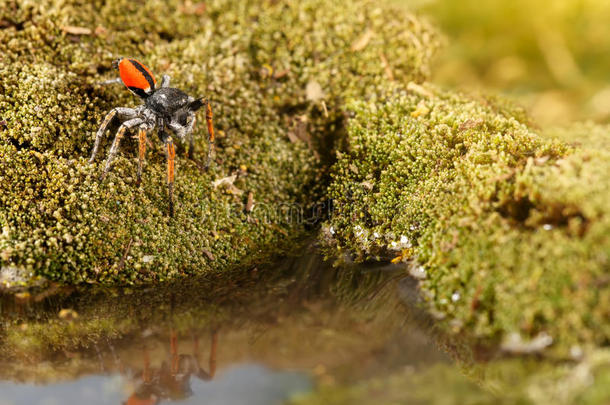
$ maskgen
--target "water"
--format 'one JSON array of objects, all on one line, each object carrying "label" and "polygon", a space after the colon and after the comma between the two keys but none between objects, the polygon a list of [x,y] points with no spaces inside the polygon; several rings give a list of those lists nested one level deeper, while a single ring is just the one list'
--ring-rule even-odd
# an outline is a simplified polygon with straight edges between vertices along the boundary
[{"label": "water", "polygon": [[342,385],[391,375],[404,369],[422,370],[438,364],[451,364],[449,356],[439,349],[423,325],[425,316],[416,309],[414,283],[405,277],[403,270],[387,266],[334,269],[313,253],[309,252],[300,258],[288,258],[275,265],[246,269],[227,276],[216,276],[153,287],[128,289],[72,288],[55,287],[26,296],[3,295],[0,304],[2,323],[0,373],[0,404],[151,404],[155,403],[208,404],[280,404],[310,392],[320,385]]},{"label": "water", "polygon": [[199,404],[204,399],[206,404],[215,405],[245,404],[262,405],[279,402],[293,395],[311,390],[311,380],[305,373],[286,371],[275,371],[256,364],[243,364],[229,367],[214,380],[206,381],[194,378],[174,393],[164,395],[152,389],[147,390],[147,386],[123,374],[90,375],[67,381],[55,382],[43,385],[4,382],[0,383],[0,391],[3,397],[0,401],[1,405],[42,405],[86,403],[92,405],[113,403],[117,404],[126,403],[152,403],[156,400],[162,400],[166,403]]}]

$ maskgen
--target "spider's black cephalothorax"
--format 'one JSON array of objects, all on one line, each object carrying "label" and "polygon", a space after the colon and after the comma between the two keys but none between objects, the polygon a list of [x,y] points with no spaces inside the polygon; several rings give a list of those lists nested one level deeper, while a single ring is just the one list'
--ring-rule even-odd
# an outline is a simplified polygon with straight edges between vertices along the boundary
[{"label": "spider's black cephalothorax", "polygon": [[101,140],[106,130],[113,120],[119,119],[121,124],[113,141],[101,179],[105,178],[118,151],[119,145],[127,130],[137,129],[139,142],[139,162],[137,176],[138,185],[141,181],[142,167],[146,149],[146,135],[156,127],[160,139],[164,144],[168,167],[167,174],[167,179],[170,204],[170,215],[173,215],[173,193],[175,149],[173,143],[172,133],[182,140],[189,140],[189,157],[193,158],[193,129],[196,119],[195,114],[201,107],[205,106],[208,135],[208,153],[206,169],[210,163],[214,139],[214,133],[212,119],[212,111],[208,100],[204,98],[193,98],[181,90],[169,87],[170,76],[164,75],[160,87],[157,86],[153,75],[145,66],[133,59],[122,58],[112,64],[120,71],[120,77],[104,83],[123,83],[131,91],[142,99],[144,103],[134,108],[119,107],[115,108],[108,113],[97,132],[95,143],[90,161],[93,162],[98,151]]}]

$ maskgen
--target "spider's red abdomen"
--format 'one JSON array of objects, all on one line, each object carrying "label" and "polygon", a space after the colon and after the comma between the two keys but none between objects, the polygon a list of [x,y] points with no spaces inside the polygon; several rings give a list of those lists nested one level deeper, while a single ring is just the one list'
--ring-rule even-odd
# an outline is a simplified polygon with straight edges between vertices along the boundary
[{"label": "spider's red abdomen", "polygon": [[150,95],[155,91],[156,81],[151,71],[141,63],[134,59],[123,58],[119,61],[118,66],[120,76],[122,81],[128,89],[137,95],[144,98]]}]

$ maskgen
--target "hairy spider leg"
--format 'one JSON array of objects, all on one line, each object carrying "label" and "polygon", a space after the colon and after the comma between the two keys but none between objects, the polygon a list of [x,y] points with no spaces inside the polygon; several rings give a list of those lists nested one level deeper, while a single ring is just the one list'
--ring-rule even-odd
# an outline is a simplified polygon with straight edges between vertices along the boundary
[{"label": "hairy spider leg", "polygon": [[98,152],[101,140],[108,127],[114,118],[117,116],[122,120],[128,120],[137,117],[137,113],[135,109],[123,107],[118,107],[111,110],[105,117],[96,134],[95,144],[90,158],[89,163],[93,162]]},{"label": "hairy spider leg", "polygon": [[170,136],[166,136],[164,140],[165,145],[166,149],[167,169],[167,181],[168,187],[169,205],[170,217],[173,217],[174,213],[174,201],[173,196],[174,186],[175,164],[175,149],[172,138]]},{"label": "hairy spider leg", "polygon": [[213,115],[212,110],[210,104],[208,100],[204,103],[206,104],[206,120],[208,135],[208,153],[206,165],[206,169],[210,167],[212,153],[213,151],[215,138],[214,133],[213,120],[212,122]]},{"label": "hairy spider leg", "polygon": [[122,81],[120,77],[115,78],[97,83],[100,85],[109,85],[122,83]]},{"label": "hairy spider leg", "polygon": [[117,153],[119,149],[120,142],[124,135],[127,130],[144,123],[144,120],[140,118],[134,118],[123,123],[118,130],[111,147],[104,170],[100,180],[104,180],[111,166],[111,164]]},{"label": "hairy spider leg", "polygon": [[138,131],[138,159],[137,182],[138,187],[141,182],[142,171],[143,165],[145,158],[146,148],[146,144],[147,132],[145,127],[141,126]]},{"label": "hairy spider leg", "polygon": [[169,87],[170,83],[170,76],[168,75],[163,75],[162,78],[160,87]]},{"label": "hairy spider leg", "polygon": [[188,158],[192,160],[194,160],[194,140],[193,129],[196,123],[196,117],[193,113],[192,120],[190,125],[189,138],[189,143]]}]

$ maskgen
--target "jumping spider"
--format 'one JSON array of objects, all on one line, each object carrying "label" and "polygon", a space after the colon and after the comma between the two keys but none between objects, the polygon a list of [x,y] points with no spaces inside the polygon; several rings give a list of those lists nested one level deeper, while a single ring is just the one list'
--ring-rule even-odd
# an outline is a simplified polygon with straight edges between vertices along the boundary
[{"label": "jumping spider", "polygon": [[182,140],[188,139],[189,145],[188,157],[193,159],[193,129],[196,119],[195,114],[201,107],[205,106],[208,135],[208,154],[205,169],[209,167],[213,148],[214,136],[211,106],[206,98],[193,98],[181,90],[169,87],[170,76],[163,75],[160,87],[158,87],[155,78],[149,69],[137,60],[125,58],[121,58],[113,62],[113,68],[118,69],[120,77],[101,84],[122,83],[133,93],[142,99],[143,103],[135,108],[117,107],[113,109],[107,114],[97,132],[94,146],[89,163],[93,163],[99,148],[100,142],[105,132],[114,119],[118,118],[121,122],[111,147],[101,179],[105,178],[118,151],[120,142],[128,130],[136,128],[138,132],[139,148],[137,178],[137,185],[141,183],[142,166],[145,157],[147,133],[156,127],[159,138],[164,143],[167,162],[167,177],[170,217],[174,214],[173,194],[175,149],[172,138],[167,129],[171,130],[176,136]]}]

